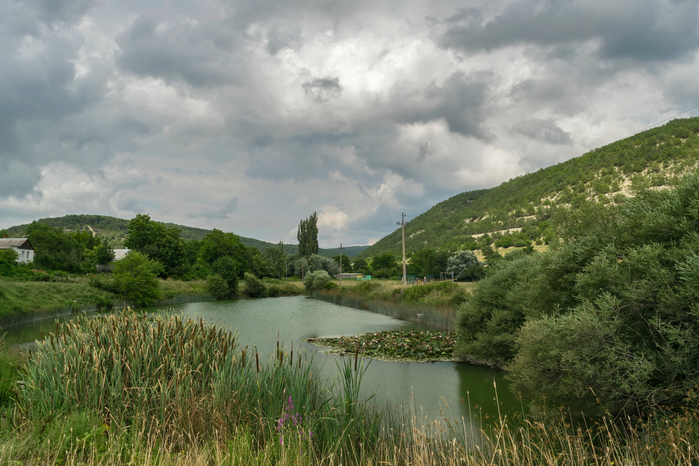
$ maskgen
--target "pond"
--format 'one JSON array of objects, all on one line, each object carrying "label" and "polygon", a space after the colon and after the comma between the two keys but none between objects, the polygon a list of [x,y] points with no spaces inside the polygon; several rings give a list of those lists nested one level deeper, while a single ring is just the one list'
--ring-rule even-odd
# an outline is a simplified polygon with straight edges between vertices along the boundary
[{"label": "pond", "polygon": [[[337,373],[336,362],[341,356],[322,353],[321,349],[302,340],[310,338],[339,336],[398,329],[422,331],[429,329],[421,325],[399,320],[386,316],[304,297],[282,297],[276,298],[189,303],[173,306],[166,310],[146,309],[142,312],[167,312],[202,319],[238,333],[241,346],[256,347],[261,356],[271,354],[276,350],[278,340],[288,350],[293,345],[296,355],[299,350],[313,353],[318,372],[333,378]],[[481,419],[498,416],[495,385],[502,415],[522,411],[521,404],[509,390],[503,372],[456,362],[393,362],[374,360],[369,364],[363,383],[366,393],[376,394],[375,399],[414,414],[419,422],[447,418],[454,420],[476,415],[472,421],[477,428]],[[6,341],[10,344],[20,344],[37,340],[41,331],[47,332],[55,329],[55,321],[44,321],[6,329]]]}]

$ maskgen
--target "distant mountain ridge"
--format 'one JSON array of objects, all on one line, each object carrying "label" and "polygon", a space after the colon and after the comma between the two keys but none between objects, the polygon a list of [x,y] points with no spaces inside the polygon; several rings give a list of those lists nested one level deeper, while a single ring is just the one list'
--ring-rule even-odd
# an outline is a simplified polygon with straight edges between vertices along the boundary
[{"label": "distant mountain ridge", "polygon": [[[579,157],[510,180],[492,188],[461,193],[438,204],[409,222],[406,227],[406,252],[413,252],[428,246],[451,251],[470,245],[484,234],[498,235],[526,231],[532,240],[541,239],[546,226],[545,222],[557,208],[579,206],[592,199],[604,203],[617,202],[641,189],[658,189],[675,185],[683,175],[696,170],[699,160],[699,117],[674,120],[664,125],[593,150]],[[369,257],[388,251],[398,256],[401,248],[401,233],[398,229],[360,253],[358,257]]]},{"label": "distant mountain ridge", "polygon": [[[82,214],[71,214],[60,217],[38,219],[37,222],[44,223],[70,231],[93,230],[96,236],[109,242],[112,247],[117,248],[123,247],[124,241],[128,233],[128,226],[129,220],[109,216]],[[169,223],[165,223],[166,227],[179,229],[181,238],[185,240],[200,240],[213,231],[205,229]],[[277,244],[256,239],[240,236],[241,242],[248,247],[254,247],[261,251]],[[24,224],[7,228],[8,235],[12,237],[23,237],[29,224]],[[353,246],[343,248],[343,253],[349,257],[353,257],[369,246]],[[320,248],[318,253],[324,256],[331,257],[339,255],[339,248],[324,249]],[[283,244],[286,254],[298,254],[298,245],[290,244]]]}]

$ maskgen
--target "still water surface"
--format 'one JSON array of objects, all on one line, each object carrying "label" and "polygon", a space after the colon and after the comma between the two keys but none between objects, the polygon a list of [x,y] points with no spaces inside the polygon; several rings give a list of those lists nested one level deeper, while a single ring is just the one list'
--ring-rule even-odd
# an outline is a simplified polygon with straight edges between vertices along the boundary
[{"label": "still water surface", "polygon": [[[283,297],[276,298],[190,303],[173,306],[166,310],[146,309],[142,312],[164,312],[202,319],[238,333],[241,346],[256,347],[260,355],[273,354],[278,341],[288,350],[293,343],[295,354],[299,349],[314,354],[314,362],[319,372],[330,378],[337,376],[336,362],[341,356],[325,354],[321,349],[302,340],[317,337],[332,337],[396,329],[413,330],[428,330],[424,326],[365,311],[304,297]],[[502,414],[521,411],[521,404],[512,394],[502,372],[455,362],[392,362],[372,360],[362,382],[367,393],[376,393],[376,399],[413,412],[419,420],[431,421],[446,416],[453,420],[473,414],[497,416],[495,384]],[[41,331],[47,332],[55,330],[55,321],[45,321],[6,329],[6,341],[11,344],[27,343],[38,339]]]}]

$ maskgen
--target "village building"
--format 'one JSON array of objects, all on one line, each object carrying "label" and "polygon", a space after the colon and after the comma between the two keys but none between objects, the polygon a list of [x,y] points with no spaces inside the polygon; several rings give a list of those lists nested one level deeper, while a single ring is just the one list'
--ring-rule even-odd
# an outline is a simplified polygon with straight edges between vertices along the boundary
[{"label": "village building", "polygon": [[24,263],[29,263],[33,262],[34,256],[34,250],[31,244],[27,238],[0,238],[0,250],[11,249],[15,251],[18,255],[17,262]]}]

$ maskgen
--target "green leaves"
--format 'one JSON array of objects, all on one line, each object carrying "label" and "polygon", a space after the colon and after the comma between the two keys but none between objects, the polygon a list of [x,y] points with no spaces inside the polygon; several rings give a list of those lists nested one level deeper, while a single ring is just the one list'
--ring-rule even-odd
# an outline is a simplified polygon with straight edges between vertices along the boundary
[{"label": "green leaves", "polygon": [[352,353],[359,349],[362,356],[380,359],[418,361],[429,361],[450,360],[452,357],[456,336],[455,332],[435,331],[427,331],[419,332],[411,331],[395,330],[363,334],[351,337],[329,338],[317,338],[311,342],[321,346],[326,346],[342,352]]}]

